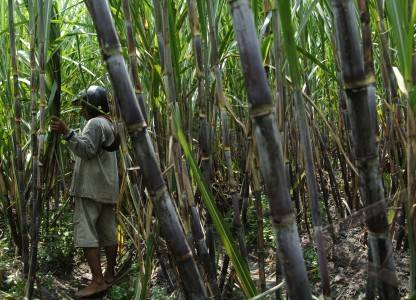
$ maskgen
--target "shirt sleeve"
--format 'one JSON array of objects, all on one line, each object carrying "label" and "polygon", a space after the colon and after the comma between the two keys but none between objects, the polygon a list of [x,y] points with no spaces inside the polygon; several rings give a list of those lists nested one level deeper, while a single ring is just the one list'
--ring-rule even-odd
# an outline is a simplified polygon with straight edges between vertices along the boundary
[{"label": "shirt sleeve", "polygon": [[75,133],[73,137],[68,140],[68,146],[73,153],[77,156],[83,159],[90,159],[96,156],[101,148],[103,140],[103,134],[102,129],[98,121],[91,119],[86,125],[82,133],[83,134],[79,134]]}]

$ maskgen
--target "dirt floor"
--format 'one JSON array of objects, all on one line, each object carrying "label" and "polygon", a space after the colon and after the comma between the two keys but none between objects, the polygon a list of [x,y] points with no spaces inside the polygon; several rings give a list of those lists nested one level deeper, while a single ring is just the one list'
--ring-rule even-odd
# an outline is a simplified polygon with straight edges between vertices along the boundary
[{"label": "dirt floor", "polygon": [[[367,273],[367,250],[364,233],[365,229],[362,225],[350,226],[338,232],[338,241],[334,244],[328,235],[326,238],[328,254],[328,264],[333,295],[333,299],[364,299]],[[50,288],[41,288],[42,300],[69,300],[74,299],[74,293],[81,287],[86,285],[90,279],[89,271],[86,264],[82,264],[71,273],[61,275],[58,277],[52,277],[52,282],[49,284]],[[409,258],[406,252],[396,252],[395,254],[396,269],[400,284],[400,295],[404,298],[408,291],[409,273]],[[267,290],[276,285],[275,260],[274,250],[270,249],[268,258],[266,260]],[[320,295],[320,286],[317,265],[308,265],[309,276],[313,285],[313,291],[314,295]],[[312,243],[310,239],[307,235],[302,235],[301,240],[307,262],[309,253],[314,253]],[[154,269],[152,277],[152,285],[162,285],[166,282],[159,266]],[[253,278],[258,284],[258,272],[255,254],[250,254],[249,267]],[[242,295],[236,286],[234,289],[232,299],[243,299]],[[106,293],[89,299],[104,300],[112,300]],[[170,295],[171,299],[183,298],[176,292]],[[274,296],[270,296],[263,299],[274,299]],[[155,295],[151,299],[158,299]],[[284,297],[284,287],[282,293]]]},{"label": "dirt floor", "polygon": [[[365,230],[364,226],[349,228],[349,229],[340,233],[337,244],[330,244],[328,251],[329,259],[329,270],[334,299],[365,299],[365,290],[367,278],[367,247],[364,234]],[[400,287],[400,292],[402,299],[408,293],[409,275],[409,256],[404,252],[396,252],[394,254],[396,265],[396,270]],[[315,294],[319,294],[319,283],[315,289]]]},{"label": "dirt floor", "polygon": [[[326,236],[328,260],[328,268],[332,293],[332,299],[365,299],[365,292],[367,277],[367,247],[364,234],[365,230],[364,225],[354,226],[337,233],[338,238],[336,243],[333,243],[329,235]],[[408,292],[410,271],[410,259],[407,252],[400,251],[394,253],[397,274],[399,283],[400,298],[404,298]],[[275,266],[275,254],[270,251],[266,264],[266,272],[267,276],[266,280],[267,290],[276,285]],[[320,285],[317,264],[316,267],[309,266],[309,277],[313,285],[313,294],[317,296],[320,294]],[[304,249],[313,246],[309,237],[304,234],[301,238],[301,242]],[[252,276],[258,283],[258,270],[254,261],[250,266]],[[274,299],[274,296],[272,296],[264,299]],[[284,288],[281,293],[284,297]]]}]

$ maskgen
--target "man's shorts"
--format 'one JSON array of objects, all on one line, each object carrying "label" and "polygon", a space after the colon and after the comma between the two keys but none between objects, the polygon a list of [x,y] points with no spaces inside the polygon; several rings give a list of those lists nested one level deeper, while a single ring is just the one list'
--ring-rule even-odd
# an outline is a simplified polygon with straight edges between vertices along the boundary
[{"label": "man's shorts", "polygon": [[84,198],[74,197],[75,204],[74,219],[74,232],[75,246],[84,248],[95,247],[103,247],[112,246],[117,244],[116,227],[115,204],[111,204],[101,203],[88,198]]}]

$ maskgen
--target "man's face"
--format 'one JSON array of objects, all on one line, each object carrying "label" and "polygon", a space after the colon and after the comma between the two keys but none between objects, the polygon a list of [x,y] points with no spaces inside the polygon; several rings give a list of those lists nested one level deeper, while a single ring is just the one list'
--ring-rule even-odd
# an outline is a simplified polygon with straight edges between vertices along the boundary
[{"label": "man's face", "polygon": [[81,110],[80,112],[82,117],[83,117],[87,120],[89,120],[89,115],[85,104],[81,104]]}]

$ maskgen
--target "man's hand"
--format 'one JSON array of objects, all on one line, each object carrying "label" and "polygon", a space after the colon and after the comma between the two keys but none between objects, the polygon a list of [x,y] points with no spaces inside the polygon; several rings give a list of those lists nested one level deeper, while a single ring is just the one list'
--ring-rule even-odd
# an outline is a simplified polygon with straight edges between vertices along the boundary
[{"label": "man's hand", "polygon": [[59,134],[68,135],[69,131],[69,129],[65,123],[62,120],[55,116],[52,116],[50,125],[52,131]]}]

